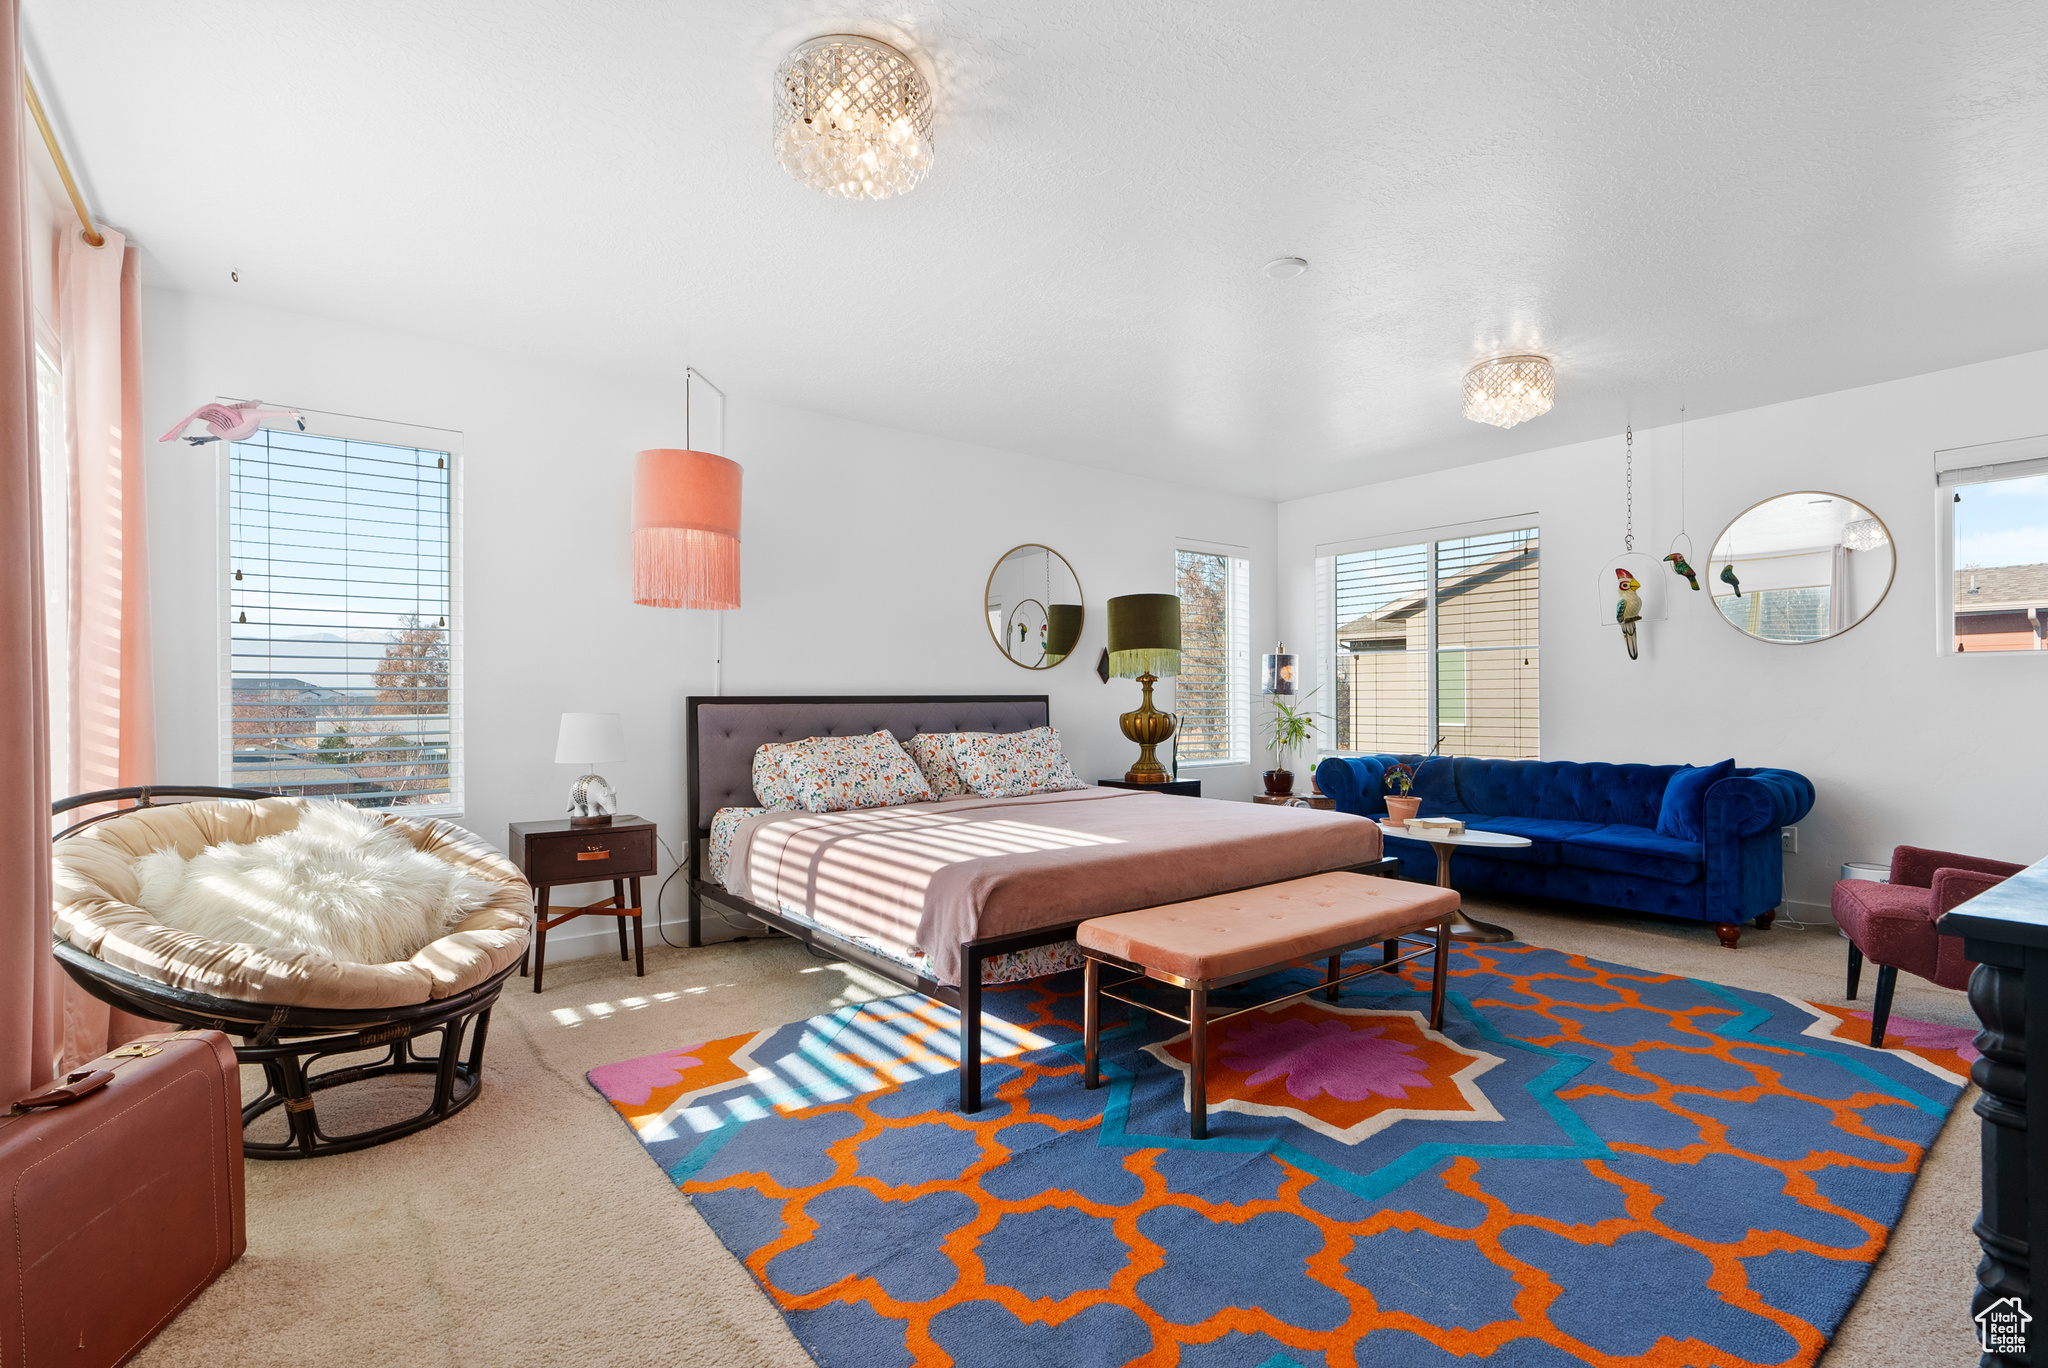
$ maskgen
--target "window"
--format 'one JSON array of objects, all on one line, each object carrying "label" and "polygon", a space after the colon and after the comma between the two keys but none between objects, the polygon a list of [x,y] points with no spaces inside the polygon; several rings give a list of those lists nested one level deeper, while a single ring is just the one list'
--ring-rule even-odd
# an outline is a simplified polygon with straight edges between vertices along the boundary
[{"label": "window", "polygon": [[1249,758],[1249,682],[1248,561],[1222,552],[1183,550],[1177,552],[1177,584],[1181,605],[1182,669],[1175,682],[1175,705],[1180,720],[1176,735],[1176,762],[1183,767],[1246,763]]},{"label": "window", "polygon": [[1536,527],[1482,529],[1460,537],[1369,546],[1323,558],[1327,603],[1334,611],[1333,642],[1325,657],[1334,667],[1334,749],[1345,752],[1468,755],[1531,759],[1539,755],[1537,616],[1539,537]]},{"label": "window", "polygon": [[462,760],[458,486],[454,434],[309,415],[309,431],[262,429],[228,451],[223,769],[227,785],[341,799],[365,807],[458,813],[462,803]]},{"label": "window", "polygon": [[1935,464],[1944,538],[1939,590],[1938,649],[1947,654],[2048,650],[2048,436],[1938,452]]}]

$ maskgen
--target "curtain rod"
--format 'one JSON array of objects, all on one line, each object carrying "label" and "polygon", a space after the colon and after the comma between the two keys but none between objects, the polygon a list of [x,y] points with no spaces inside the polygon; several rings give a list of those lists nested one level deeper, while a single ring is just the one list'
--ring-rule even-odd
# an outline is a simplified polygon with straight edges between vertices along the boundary
[{"label": "curtain rod", "polygon": [[97,248],[105,245],[106,239],[96,226],[45,113],[29,75],[24,68],[23,85],[27,105],[37,125],[83,228],[83,237],[88,244]]}]

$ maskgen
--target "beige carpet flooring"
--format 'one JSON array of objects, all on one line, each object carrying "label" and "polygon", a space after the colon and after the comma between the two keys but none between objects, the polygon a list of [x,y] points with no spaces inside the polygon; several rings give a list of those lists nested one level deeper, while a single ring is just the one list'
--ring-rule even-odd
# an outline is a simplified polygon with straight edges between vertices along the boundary
[{"label": "beige carpet flooring", "polygon": [[[645,979],[607,957],[552,965],[543,996],[515,978],[491,1023],[484,1095],[450,1123],[377,1149],[313,1161],[248,1163],[248,1253],[134,1361],[145,1368],[214,1368],[218,1365],[487,1366],[634,1364],[806,1366],[810,1361],[767,1300],[582,1078],[595,1065],[775,1025],[900,990],[851,966],[819,961],[789,940],[757,940],[690,951],[650,948]],[[1968,1112],[1971,1093],[1936,1143],[1893,1242],[1823,1362],[1829,1368],[1927,1367],[1975,1362],[1968,1310],[1978,1249],[1969,1228],[1978,1211],[1978,1120]],[[1468,905],[1537,945],[1814,1000],[1841,1002],[1844,944],[1832,927],[1746,932],[1739,951],[1722,951],[1707,928],[1472,897]],[[1972,1023],[1964,997],[1902,976],[1895,1011],[1921,1020]],[[1615,1314],[1654,1314],[1654,1306],[1621,1305]]]}]

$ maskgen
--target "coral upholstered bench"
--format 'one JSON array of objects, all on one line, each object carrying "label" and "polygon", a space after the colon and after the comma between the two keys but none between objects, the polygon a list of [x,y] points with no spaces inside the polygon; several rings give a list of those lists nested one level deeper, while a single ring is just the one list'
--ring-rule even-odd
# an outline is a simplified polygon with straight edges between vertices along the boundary
[{"label": "coral upholstered bench", "polygon": [[[1206,1068],[1210,1025],[1323,990],[1328,1001],[1336,1001],[1340,984],[1372,974],[1387,973],[1426,955],[1433,957],[1430,1027],[1441,1028],[1447,980],[1450,922],[1461,906],[1455,890],[1336,871],[1237,892],[1092,919],[1081,923],[1075,937],[1084,954],[1084,1087],[1099,1087],[1100,998],[1106,996],[1189,1026],[1191,1050],[1190,1135],[1206,1139]],[[1259,977],[1299,960],[1327,960],[1324,982],[1215,1017],[1208,1012],[1210,992]],[[1184,988],[1190,996],[1187,1017],[1112,991],[1149,978]],[[1378,943],[1383,947],[1381,963],[1340,975],[1342,954]],[[1132,973],[1105,988],[1100,978],[1104,964]],[[1419,948],[1400,953],[1404,938]]]}]

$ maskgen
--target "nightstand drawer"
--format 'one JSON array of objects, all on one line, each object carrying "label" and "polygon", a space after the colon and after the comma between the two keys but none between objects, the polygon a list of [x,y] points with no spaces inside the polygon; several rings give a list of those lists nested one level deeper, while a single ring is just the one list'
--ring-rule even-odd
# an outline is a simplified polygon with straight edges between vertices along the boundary
[{"label": "nightstand drawer", "polygon": [[599,827],[585,830],[530,838],[531,867],[525,872],[533,884],[597,881],[652,874],[654,867],[654,832],[648,829],[614,832]]}]

